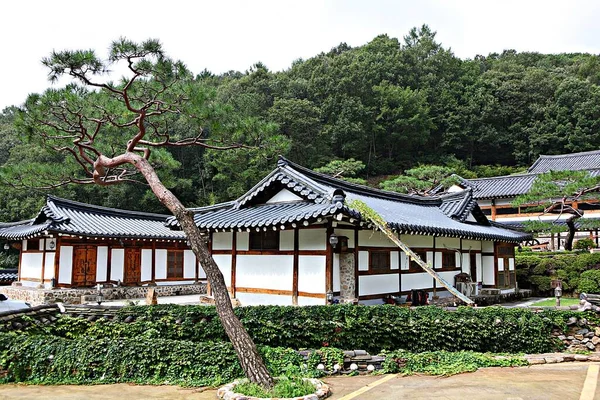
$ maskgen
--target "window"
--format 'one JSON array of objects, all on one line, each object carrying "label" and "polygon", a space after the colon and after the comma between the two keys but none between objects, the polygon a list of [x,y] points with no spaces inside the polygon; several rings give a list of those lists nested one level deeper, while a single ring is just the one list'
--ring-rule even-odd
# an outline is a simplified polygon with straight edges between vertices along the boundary
[{"label": "window", "polygon": [[[409,264],[409,271],[420,272],[424,272],[423,268],[415,261],[411,258]],[[425,250],[413,250],[415,254],[419,256],[424,262],[427,262],[427,254]]]},{"label": "window", "polygon": [[369,262],[370,271],[375,273],[384,272],[388,272],[390,269],[390,251],[370,251],[369,254],[370,259]]},{"label": "window", "polygon": [[27,250],[30,251],[38,251],[39,249],[39,239],[28,239],[27,242]]},{"label": "window", "polygon": [[444,269],[454,269],[457,267],[456,264],[456,256],[454,252],[448,251],[443,251],[442,254],[442,263],[441,268]]},{"label": "window", "polygon": [[269,230],[268,231],[256,232],[251,232],[249,236],[249,249],[262,251],[267,250],[279,250],[279,231]]},{"label": "window", "polygon": [[183,250],[168,250],[167,255],[167,278],[183,278]]}]

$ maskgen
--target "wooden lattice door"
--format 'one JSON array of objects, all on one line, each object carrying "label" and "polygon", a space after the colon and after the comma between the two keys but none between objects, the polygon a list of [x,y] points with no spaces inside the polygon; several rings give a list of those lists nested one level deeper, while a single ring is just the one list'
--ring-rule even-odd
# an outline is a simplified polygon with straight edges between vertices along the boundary
[{"label": "wooden lattice door", "polygon": [[135,285],[141,283],[141,250],[138,248],[126,248],[125,251],[124,278],[124,284],[129,285]]},{"label": "wooden lattice door", "polygon": [[97,250],[95,246],[74,246],[73,263],[73,267],[72,286],[81,287],[93,286],[96,282],[96,268]]}]

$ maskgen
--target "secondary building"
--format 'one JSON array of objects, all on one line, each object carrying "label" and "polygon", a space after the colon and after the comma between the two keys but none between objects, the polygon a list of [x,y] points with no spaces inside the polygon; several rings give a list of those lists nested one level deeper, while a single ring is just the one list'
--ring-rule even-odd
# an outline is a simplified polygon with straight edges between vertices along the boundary
[{"label": "secondary building", "polygon": [[[437,287],[434,280],[384,235],[373,230],[360,214],[347,204],[353,200],[361,200],[382,216],[402,241],[407,244],[445,280],[453,285],[457,274],[469,275],[475,284],[508,292],[516,289],[514,245],[531,237],[526,234],[501,227],[487,219],[469,190],[436,197],[418,197],[383,191],[342,181],[310,170],[282,158],[275,169],[248,192],[234,201],[194,210],[197,226],[209,235],[209,246],[213,256],[222,271],[231,294],[244,305],[265,304],[325,304],[333,300],[369,302],[419,289],[444,295],[444,288]],[[99,207],[49,196],[45,205],[35,219],[0,228],[0,237],[20,247],[19,280],[21,285],[43,288],[79,288],[97,285],[190,285],[206,279],[174,217]]]}]

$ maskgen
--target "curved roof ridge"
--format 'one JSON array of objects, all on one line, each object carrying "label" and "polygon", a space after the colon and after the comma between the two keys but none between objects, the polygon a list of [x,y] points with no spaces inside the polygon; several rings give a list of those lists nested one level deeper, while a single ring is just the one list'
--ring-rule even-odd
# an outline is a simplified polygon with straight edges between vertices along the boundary
[{"label": "curved roof ridge", "polygon": [[62,205],[68,208],[75,208],[103,213],[112,214],[124,215],[135,218],[137,217],[141,218],[160,219],[166,219],[171,215],[153,213],[138,211],[113,208],[85,203],[73,200],[61,198],[53,195],[47,195],[46,205],[44,207],[48,206],[51,203],[58,207]]},{"label": "curved roof ridge", "polygon": [[280,155],[280,161],[284,164],[284,168],[289,168],[297,171],[320,183],[321,181],[330,186],[334,186],[343,190],[361,194],[368,196],[384,199],[400,201],[416,204],[422,204],[439,205],[441,201],[438,196],[424,197],[393,192],[374,188],[349,182],[320,173],[307,168],[288,160],[284,157]]}]

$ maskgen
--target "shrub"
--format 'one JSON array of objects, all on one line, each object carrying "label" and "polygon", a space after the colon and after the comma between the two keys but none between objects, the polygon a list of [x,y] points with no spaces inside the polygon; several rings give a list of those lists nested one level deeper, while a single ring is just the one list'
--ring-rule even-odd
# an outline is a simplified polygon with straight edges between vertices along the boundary
[{"label": "shrub", "polygon": [[588,250],[596,247],[594,240],[590,238],[583,238],[578,240],[577,240],[574,245],[574,249],[583,250]]},{"label": "shrub", "polygon": [[[401,349],[414,352],[437,350],[457,351],[466,350],[485,352],[540,352],[553,350],[551,331],[554,326],[563,324],[569,316],[575,316],[574,312],[545,311],[541,313],[534,313],[526,309],[478,308],[460,307],[455,313],[434,307],[421,307],[414,309],[384,305],[380,306],[362,306],[338,305],[305,307],[267,306],[237,308],[236,312],[258,345],[296,349],[330,347],[346,349],[362,349],[373,352]],[[91,341],[124,338],[147,340],[163,339],[192,342],[227,341],[214,307],[200,306],[155,305],[130,307],[120,310],[116,321],[99,320],[95,322],[63,316],[51,326],[31,326],[26,329],[31,334],[41,333],[76,339],[84,337]],[[135,318],[135,322],[123,323],[128,318]],[[588,319],[598,318],[590,315]]]},{"label": "shrub", "polygon": [[582,273],[580,279],[578,280],[578,284],[577,289],[579,293],[600,293],[600,270],[590,270]]},{"label": "shrub", "polygon": [[315,393],[316,389],[314,385],[308,381],[297,378],[295,379],[278,379],[272,389],[266,390],[259,385],[247,382],[241,383],[235,386],[235,392],[248,396],[251,396],[259,398],[293,398],[307,395]]}]

